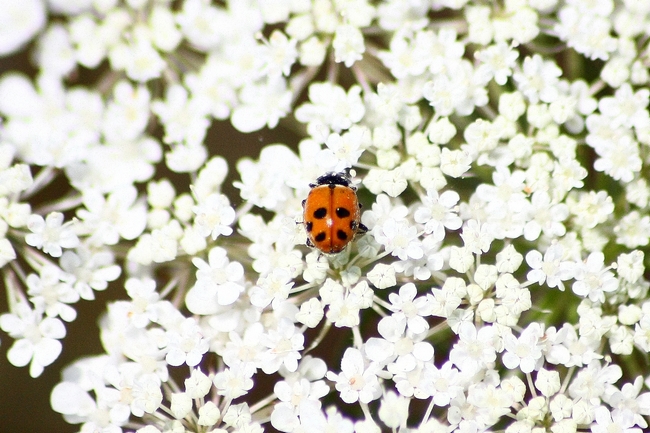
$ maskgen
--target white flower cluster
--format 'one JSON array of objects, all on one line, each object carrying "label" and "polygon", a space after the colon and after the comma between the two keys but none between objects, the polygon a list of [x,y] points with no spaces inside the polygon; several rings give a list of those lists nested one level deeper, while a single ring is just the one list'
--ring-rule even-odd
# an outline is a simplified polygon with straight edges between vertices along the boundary
[{"label": "white flower cluster", "polygon": [[[630,0],[506,0],[498,3],[457,0],[182,0],[6,0],[0,4],[0,57],[29,49],[37,73],[8,72],[0,77],[0,269],[9,306],[0,319],[9,362],[37,377],[60,356],[67,326],[98,290],[117,293],[98,322],[103,353],[78,360],[63,370],[61,382],[51,391],[51,407],[82,430],[110,433],[251,432],[442,432],[573,433],[580,431],[640,433],[650,426],[650,373],[637,363],[650,353],[650,306],[645,252],[650,244],[650,52],[647,48],[650,2]],[[359,232],[340,254],[330,255],[305,245],[303,202],[316,178],[329,172],[351,174],[368,233]],[[238,143],[206,143],[208,128],[226,120],[242,134],[286,124],[303,135],[299,143],[264,145],[257,159],[226,160],[221,149]],[[237,167],[236,197],[227,195],[230,166]]]}]

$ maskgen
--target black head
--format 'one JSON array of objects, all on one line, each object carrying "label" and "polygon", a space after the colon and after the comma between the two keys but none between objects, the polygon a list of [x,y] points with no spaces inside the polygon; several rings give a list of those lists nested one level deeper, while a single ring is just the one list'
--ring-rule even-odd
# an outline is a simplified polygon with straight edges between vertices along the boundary
[{"label": "black head", "polygon": [[316,183],[318,185],[339,185],[347,187],[351,185],[351,180],[348,174],[343,172],[337,173],[331,172],[317,178]]}]

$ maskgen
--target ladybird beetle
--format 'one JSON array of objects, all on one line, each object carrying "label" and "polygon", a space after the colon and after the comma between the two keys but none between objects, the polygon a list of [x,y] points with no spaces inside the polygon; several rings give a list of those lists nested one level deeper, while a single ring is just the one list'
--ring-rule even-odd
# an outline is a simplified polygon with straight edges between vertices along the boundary
[{"label": "ladybird beetle", "polygon": [[360,221],[360,206],[355,189],[347,173],[327,173],[317,179],[315,184],[310,184],[311,190],[306,200],[303,200],[303,219],[308,236],[307,245],[318,249],[322,252],[328,254],[335,254],[341,252],[353,239],[357,233],[364,233],[368,230]]}]

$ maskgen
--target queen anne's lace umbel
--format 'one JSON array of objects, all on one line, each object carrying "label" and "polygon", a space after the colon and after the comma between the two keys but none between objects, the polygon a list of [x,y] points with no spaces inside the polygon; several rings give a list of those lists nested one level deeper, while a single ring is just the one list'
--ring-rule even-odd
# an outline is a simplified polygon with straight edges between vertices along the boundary
[{"label": "queen anne's lace umbel", "polygon": [[[23,53],[33,61],[32,76],[12,70],[0,76],[0,271],[9,308],[0,315],[8,362],[38,377],[66,350],[66,328],[98,291],[112,291],[96,335],[104,350],[66,366],[50,395],[52,408],[83,432],[345,432],[573,433],[578,431],[639,433],[648,429],[650,320],[645,252],[650,242],[650,128],[647,30],[650,26],[650,2],[630,0],[507,0],[496,2],[457,0],[180,0],[5,0],[0,3],[0,57]],[[363,207],[361,223],[370,229],[335,256],[306,247],[301,203],[319,175],[343,171],[352,174]],[[261,145],[258,159],[225,160],[239,141],[209,139],[208,130],[222,121],[261,140],[276,126],[295,131],[299,141]]]}]

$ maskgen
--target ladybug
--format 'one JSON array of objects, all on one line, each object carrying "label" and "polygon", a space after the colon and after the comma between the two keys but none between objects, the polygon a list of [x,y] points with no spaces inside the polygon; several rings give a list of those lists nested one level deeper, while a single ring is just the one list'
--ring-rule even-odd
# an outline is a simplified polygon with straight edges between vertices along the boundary
[{"label": "ladybug", "polygon": [[335,254],[341,252],[354,238],[357,233],[365,233],[368,229],[360,223],[361,207],[358,201],[356,189],[352,184],[350,177],[345,173],[327,173],[317,179],[315,184],[310,184],[311,189],[306,200],[303,200],[303,219],[308,236],[306,243],[309,247],[314,247],[327,254]]}]

